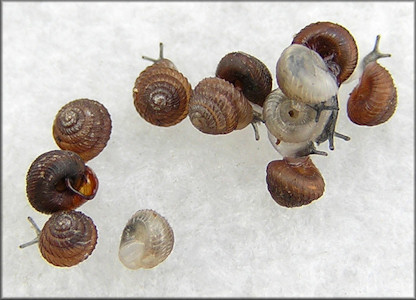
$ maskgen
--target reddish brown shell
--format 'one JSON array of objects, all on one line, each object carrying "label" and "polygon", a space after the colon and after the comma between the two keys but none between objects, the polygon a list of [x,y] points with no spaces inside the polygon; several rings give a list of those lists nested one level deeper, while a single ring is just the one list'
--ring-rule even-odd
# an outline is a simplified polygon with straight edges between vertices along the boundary
[{"label": "reddish brown shell", "polygon": [[69,150],[75,152],[80,155],[83,160],[87,161],[97,156],[106,146],[111,134],[112,124],[110,115],[107,109],[98,101],[87,99],[78,99],[68,103],[60,109],[55,118],[53,125],[53,136],[58,146],[63,150]]},{"label": "reddish brown shell", "polygon": [[304,28],[298,33],[295,36],[292,43],[301,44],[319,53],[327,64],[329,69],[333,72],[337,79],[339,85],[347,79],[348,79],[353,72],[357,64],[358,55],[358,51],[355,40],[348,30],[341,25],[329,22],[317,22],[309,25]]},{"label": "reddish brown shell", "polygon": [[232,84],[218,77],[206,78],[199,82],[195,88],[190,103],[189,117],[193,125],[199,130],[204,133],[211,134],[227,134],[237,129],[241,129],[247,126],[253,120],[253,109],[249,102],[242,93],[235,88]]},{"label": "reddish brown shell", "polygon": [[74,152],[65,150],[52,150],[37,157],[28,170],[26,178],[26,190],[28,199],[30,203],[37,211],[48,214],[63,210],[72,210],[84,204],[88,199],[70,190],[66,185],[66,179],[69,179],[74,189],[91,199],[95,196],[98,188],[98,180],[95,174],[89,167],[85,166],[84,162],[79,155]]},{"label": "reddish brown shell", "polygon": [[385,122],[394,114],[397,103],[397,91],[390,73],[383,67],[376,62],[370,62],[365,68],[359,83],[353,90],[351,93],[347,103],[347,111],[349,119],[356,124],[370,126],[378,125]]},{"label": "reddish brown shell", "polygon": [[287,207],[298,207],[304,205],[306,205],[319,198],[323,195],[325,184],[322,175],[313,163],[309,156],[304,157],[294,158],[285,158],[282,160],[276,160],[269,163],[266,170],[267,175],[266,178],[268,189],[273,199],[280,205]]},{"label": "reddish brown shell", "polygon": [[96,227],[91,218],[78,211],[63,211],[52,214],[44,226],[39,237],[39,248],[42,255],[48,262],[56,266],[63,267],[71,267],[83,261],[89,257],[95,248],[98,236]]},{"label": "reddish brown shell", "polygon": [[161,60],[161,63],[157,63],[150,66],[140,73],[139,77],[136,79],[133,91],[134,104],[137,111],[146,121],[154,125],[167,127],[172,126],[180,122],[187,116],[189,108],[189,100],[192,94],[192,89],[187,79],[181,73],[174,69],[167,67]]},{"label": "reddish brown shell", "polygon": [[271,91],[272,87],[272,77],[270,72],[266,66],[261,61],[254,57],[243,52],[232,52],[223,57],[219,63],[216,70],[216,76],[232,83],[237,89],[241,90],[245,97],[250,101],[261,106],[262,106],[267,96]]}]

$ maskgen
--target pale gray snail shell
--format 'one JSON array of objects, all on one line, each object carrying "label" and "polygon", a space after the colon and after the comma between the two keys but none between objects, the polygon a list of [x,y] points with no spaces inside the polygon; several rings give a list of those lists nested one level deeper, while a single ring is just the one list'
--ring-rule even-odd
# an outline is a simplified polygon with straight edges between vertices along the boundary
[{"label": "pale gray snail shell", "polygon": [[276,75],[278,84],[283,93],[292,99],[312,104],[324,102],[337,94],[338,87],[336,78],[328,68],[324,61],[318,53],[300,44],[292,44],[283,51],[276,65]]},{"label": "pale gray snail shell", "polygon": [[130,218],[123,231],[119,248],[119,258],[123,265],[130,269],[136,269],[143,268],[147,269],[155,267],[166,259],[172,251],[174,242],[174,236],[173,231],[166,219],[156,212],[148,209],[138,211]]},{"label": "pale gray snail shell", "polygon": [[278,139],[285,142],[292,143],[298,143],[310,141],[314,141],[322,132],[326,124],[331,113],[329,110],[322,111],[317,121],[317,111],[310,106],[302,102],[290,99],[279,89],[275,89],[269,94],[264,103],[263,108],[263,117],[268,131]]}]

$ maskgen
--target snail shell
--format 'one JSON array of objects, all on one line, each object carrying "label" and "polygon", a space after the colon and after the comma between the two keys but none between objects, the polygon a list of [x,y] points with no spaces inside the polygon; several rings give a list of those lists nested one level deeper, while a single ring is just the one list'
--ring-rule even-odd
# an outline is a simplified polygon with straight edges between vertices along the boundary
[{"label": "snail shell", "polygon": [[97,101],[88,99],[79,99],[70,102],[63,106],[56,115],[53,125],[53,136],[58,146],[63,150],[69,150],[75,152],[80,155],[83,160],[87,161],[97,156],[106,146],[111,134],[112,124],[109,112],[102,104]]},{"label": "snail shell", "polygon": [[75,209],[94,197],[98,189],[98,180],[94,172],[89,167],[85,166],[84,162],[79,155],[74,152],[65,150],[52,150],[37,157],[28,170],[26,178],[26,189],[28,200],[33,207],[40,212],[48,214],[62,210],[68,210]]},{"label": "snail shell", "polygon": [[295,36],[292,43],[301,44],[317,52],[323,59],[326,63],[328,67],[337,78],[338,85],[339,85],[349,78],[353,72],[357,64],[358,55],[358,51],[356,43],[350,32],[341,25],[329,22],[319,22],[308,25],[298,33]]},{"label": "snail shell", "polygon": [[268,131],[281,141],[292,143],[298,143],[310,141],[314,141],[319,136],[323,130],[331,112],[327,110],[322,112],[318,121],[316,121],[317,111],[310,106],[302,102],[289,99],[280,89],[276,89],[268,95],[263,106],[263,117]]},{"label": "snail shell", "polygon": [[172,229],[164,217],[152,210],[148,209],[138,211],[130,218],[123,231],[121,238],[119,250],[119,259],[128,269],[152,268],[164,261],[168,257],[172,250],[174,242],[174,235]]},{"label": "snail shell", "polygon": [[266,170],[267,175],[266,178],[268,189],[273,199],[280,205],[287,207],[297,207],[308,204],[322,196],[324,191],[325,184],[322,176],[319,171],[313,163],[309,156],[303,156],[305,157],[291,158],[286,157],[281,160],[276,160],[269,163]]},{"label": "snail shell", "polygon": [[190,100],[189,118],[194,126],[203,133],[212,134],[226,134],[232,132],[233,130],[245,128],[253,119],[253,109],[251,105],[244,95],[231,84],[223,79],[215,77],[206,78],[199,82],[194,91],[193,95]]},{"label": "snail shell", "polygon": [[77,264],[87,259],[95,248],[97,241],[97,230],[91,218],[81,212],[72,210],[70,211],[63,211],[54,213],[45,224],[39,236],[39,246],[42,256],[50,263],[56,266],[63,267],[69,267]]},{"label": "snail shell", "polygon": [[223,57],[219,63],[216,70],[216,76],[232,83],[237,89],[241,90],[245,97],[250,101],[255,104],[262,106],[267,96],[270,92],[272,88],[272,77],[269,70],[261,61],[254,57],[243,52],[232,52]]},{"label": "snail shell", "polygon": [[287,97],[291,99],[311,104],[316,104],[326,101],[337,94],[338,88],[336,78],[333,73],[329,70],[325,62],[318,53],[300,44],[292,44],[283,51],[276,65],[276,74],[279,87]]},{"label": "snail shell", "polygon": [[179,72],[175,69],[168,67],[170,61],[164,59],[148,67],[140,73],[139,77],[136,79],[133,91],[134,105],[140,116],[153,125],[168,127],[166,126],[172,126],[180,122],[187,116],[189,107],[189,100],[192,94],[192,89],[187,79]]}]

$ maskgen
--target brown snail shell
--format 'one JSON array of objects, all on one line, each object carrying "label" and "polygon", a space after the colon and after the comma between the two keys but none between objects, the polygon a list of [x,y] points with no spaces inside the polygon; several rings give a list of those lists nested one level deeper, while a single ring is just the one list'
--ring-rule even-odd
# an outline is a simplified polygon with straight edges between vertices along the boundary
[{"label": "brown snail shell", "polygon": [[349,78],[353,72],[357,64],[358,55],[358,51],[356,43],[353,37],[348,30],[341,25],[329,22],[316,22],[305,27],[298,33],[295,36],[292,43],[301,44],[315,51],[320,55],[337,78],[338,85],[339,85]]},{"label": "brown snail shell", "polygon": [[174,242],[174,236],[173,231],[166,219],[156,212],[148,209],[138,211],[130,218],[125,227],[122,234],[119,249],[119,259],[127,268],[132,269],[146,268],[146,269],[155,267],[166,259],[172,251]]},{"label": "brown snail shell", "polygon": [[233,130],[245,128],[253,119],[253,109],[251,105],[244,95],[231,84],[223,79],[216,77],[202,79],[194,89],[193,95],[190,100],[189,118],[194,126],[203,133],[212,134],[226,134],[232,132]]},{"label": "brown snail shell", "polygon": [[84,163],[80,156],[74,152],[65,150],[52,150],[37,157],[28,170],[26,178],[26,189],[28,200],[33,207],[40,212],[48,214],[63,210],[70,210],[75,209],[94,197],[98,189],[98,180],[94,172],[88,167]]},{"label": "brown snail shell", "polygon": [[269,163],[266,170],[267,174],[266,179],[268,189],[273,199],[280,205],[287,207],[300,207],[298,206],[306,205],[319,198],[323,195],[325,184],[322,176],[319,171],[313,163],[309,156],[303,156],[305,157],[291,158],[286,157],[281,160],[276,160]]},{"label": "brown snail shell", "polygon": [[98,101],[87,99],[77,99],[66,104],[60,109],[55,118],[53,125],[53,136],[58,146],[63,150],[69,150],[75,152],[80,155],[83,160],[87,161],[95,157],[105,148],[110,137],[112,126],[111,118],[107,109]]},{"label": "brown snail shell", "polygon": [[170,60],[159,61],[143,70],[136,80],[133,91],[134,105],[140,116],[153,125],[168,127],[166,126],[172,126],[180,122],[187,116],[189,107],[189,100],[192,94],[192,88],[185,76],[175,69],[168,67]]},{"label": "brown snail shell", "polygon": [[383,67],[376,62],[370,62],[365,68],[359,83],[353,90],[351,93],[347,103],[347,111],[349,119],[356,124],[370,126],[378,125],[387,121],[394,114],[397,103],[397,91],[390,73]]},{"label": "brown snail shell", "polygon": [[237,89],[241,90],[245,97],[251,102],[261,106],[272,89],[272,77],[270,72],[263,62],[252,56],[243,52],[232,52],[223,57],[218,64],[216,71],[216,76],[232,83]]},{"label": "brown snail shell", "polygon": [[97,230],[91,218],[81,212],[72,210],[70,211],[63,211],[54,213],[45,224],[39,236],[39,248],[42,255],[48,262],[56,266],[63,267],[71,267],[85,260],[94,251],[97,241]]}]

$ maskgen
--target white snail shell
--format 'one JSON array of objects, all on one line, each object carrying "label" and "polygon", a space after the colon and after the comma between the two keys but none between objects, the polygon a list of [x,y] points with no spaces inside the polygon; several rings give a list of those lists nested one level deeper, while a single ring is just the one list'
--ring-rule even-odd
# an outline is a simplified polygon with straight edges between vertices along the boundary
[{"label": "white snail shell", "polygon": [[322,111],[317,123],[316,121],[317,111],[310,106],[302,102],[290,99],[279,89],[276,89],[270,93],[266,99],[263,106],[263,115],[267,129],[279,140],[290,143],[298,143],[310,141],[314,141],[321,133],[330,115],[330,110]]},{"label": "white snail shell", "polygon": [[324,61],[318,53],[300,44],[292,44],[283,51],[276,65],[276,75],[278,84],[283,93],[291,99],[302,101],[306,103],[318,103],[326,101],[337,94],[338,88],[336,78],[328,68]]},{"label": "white snail shell", "polygon": [[123,231],[119,249],[119,258],[123,265],[130,269],[135,269],[144,268],[146,269],[155,267],[167,258],[173,249],[174,239],[173,231],[166,219],[156,212],[148,209],[138,211],[130,218]]},{"label": "white snail shell", "polygon": [[297,143],[290,143],[282,141],[281,141],[277,138],[268,130],[267,129],[268,137],[268,138],[270,142],[276,151],[284,157],[297,157],[302,155],[299,153],[306,153],[311,142],[305,141]]}]

